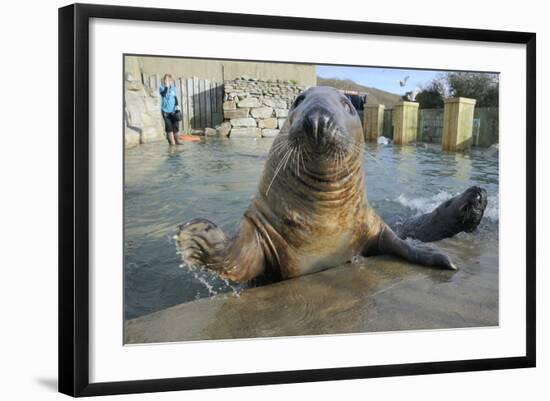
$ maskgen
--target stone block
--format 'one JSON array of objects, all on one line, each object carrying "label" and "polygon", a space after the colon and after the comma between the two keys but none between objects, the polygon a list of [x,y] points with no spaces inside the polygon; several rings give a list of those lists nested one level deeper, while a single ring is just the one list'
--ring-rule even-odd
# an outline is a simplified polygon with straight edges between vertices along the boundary
[{"label": "stone block", "polygon": [[278,127],[278,120],[275,118],[268,118],[264,119],[260,119],[258,122],[258,126],[259,128],[263,128],[274,129]]},{"label": "stone block", "polygon": [[216,129],[207,127],[207,128],[204,129],[204,135],[209,137],[213,137],[218,136],[217,130]]},{"label": "stone block", "polygon": [[218,125],[214,128],[216,128],[217,135],[223,137],[227,137],[229,134],[231,130],[231,124],[228,122],[223,122],[222,124]]},{"label": "stone block", "polygon": [[223,102],[223,110],[233,110],[237,109],[237,105],[235,101],[231,100],[229,101],[227,101]]},{"label": "stone block", "polygon": [[261,104],[257,98],[253,98],[252,97],[248,98],[245,98],[239,101],[237,105],[238,105],[239,108],[254,108],[259,107],[262,105]]},{"label": "stone block", "polygon": [[278,109],[275,109],[276,116],[277,118],[286,117],[288,116],[288,110],[286,109],[276,108]]},{"label": "stone block", "polygon": [[271,117],[273,113],[273,109],[269,107],[261,107],[257,108],[252,108],[250,111],[252,117],[257,118],[266,118]]},{"label": "stone block", "polygon": [[224,119],[236,119],[245,118],[249,116],[249,108],[240,108],[242,109],[230,110],[224,110],[224,111],[223,115]]},{"label": "stone block", "polygon": [[276,107],[277,102],[275,99],[267,97],[266,97],[262,99],[262,101],[263,105],[274,108]]},{"label": "stone block", "polygon": [[278,120],[277,118],[278,124],[278,128],[281,129],[286,121],[286,118],[279,118]]},{"label": "stone block", "polygon": [[257,128],[253,127],[255,128],[232,128],[229,134],[230,138],[257,138],[261,137],[261,129]]},{"label": "stone block", "polygon": [[230,120],[232,127],[256,127],[256,120],[253,118],[236,118]]}]

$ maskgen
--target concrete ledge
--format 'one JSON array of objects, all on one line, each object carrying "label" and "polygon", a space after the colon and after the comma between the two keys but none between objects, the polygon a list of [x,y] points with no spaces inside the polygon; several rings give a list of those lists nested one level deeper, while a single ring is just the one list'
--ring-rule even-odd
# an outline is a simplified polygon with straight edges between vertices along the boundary
[{"label": "concrete ledge", "polygon": [[249,338],[407,330],[491,326],[498,325],[498,280],[493,276],[485,276],[466,268],[455,272],[421,267],[387,257],[371,257],[360,263],[345,265],[314,274],[262,287],[245,290],[238,296],[233,294],[221,295],[182,304],[145,316],[125,321],[124,342],[130,344],[203,340]]}]

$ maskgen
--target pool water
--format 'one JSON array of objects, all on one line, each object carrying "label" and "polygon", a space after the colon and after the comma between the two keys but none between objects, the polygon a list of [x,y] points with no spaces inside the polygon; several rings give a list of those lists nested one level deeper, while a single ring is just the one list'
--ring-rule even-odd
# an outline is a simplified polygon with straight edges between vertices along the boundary
[{"label": "pool water", "polygon": [[[164,309],[171,306],[222,293],[233,293],[238,296],[244,286],[227,282],[202,269],[192,270],[181,264],[174,239],[178,224],[195,217],[205,217],[217,223],[228,233],[233,231],[255,192],[272,139],[207,139],[200,142],[188,142],[181,146],[171,147],[164,143],[147,144],[125,151],[124,220],[124,278],[125,318],[130,319]],[[458,263],[461,270],[452,280],[465,280],[474,276],[485,281],[493,296],[491,302],[498,305],[498,157],[487,155],[482,149],[474,149],[468,154],[443,153],[437,147],[423,144],[402,146],[367,144],[364,161],[369,203],[388,222],[431,211],[442,202],[474,185],[484,187],[488,193],[488,205],[478,230],[473,233],[464,233],[436,243]]]}]

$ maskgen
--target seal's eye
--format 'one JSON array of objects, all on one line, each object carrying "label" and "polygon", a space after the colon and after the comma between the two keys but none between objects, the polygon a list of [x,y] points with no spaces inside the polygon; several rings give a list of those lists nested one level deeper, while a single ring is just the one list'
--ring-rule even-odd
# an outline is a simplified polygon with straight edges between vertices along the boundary
[{"label": "seal's eye", "polygon": [[342,99],[342,101],[341,102],[345,110],[350,114],[354,114],[355,110],[355,108],[351,105],[347,99]]},{"label": "seal's eye", "polygon": [[292,106],[292,110],[293,109],[299,106],[300,103],[305,99],[305,95],[301,94],[303,95],[298,96],[295,100]]}]

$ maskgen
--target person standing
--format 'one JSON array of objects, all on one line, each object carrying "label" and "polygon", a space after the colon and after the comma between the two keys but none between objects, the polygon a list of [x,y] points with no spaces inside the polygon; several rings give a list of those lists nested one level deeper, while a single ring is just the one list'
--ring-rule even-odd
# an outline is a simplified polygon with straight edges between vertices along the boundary
[{"label": "person standing", "polygon": [[176,116],[177,96],[176,89],[172,75],[168,73],[164,75],[159,91],[162,98],[162,104],[161,109],[165,125],[165,129],[168,141],[172,145],[180,144],[178,135],[179,129],[179,122]]}]

